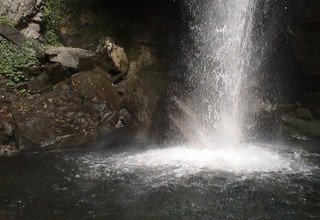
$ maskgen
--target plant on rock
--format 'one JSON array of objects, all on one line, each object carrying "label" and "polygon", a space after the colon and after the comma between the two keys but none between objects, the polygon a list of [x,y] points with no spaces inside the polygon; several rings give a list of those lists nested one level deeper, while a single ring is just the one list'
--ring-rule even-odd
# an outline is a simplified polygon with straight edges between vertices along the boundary
[{"label": "plant on rock", "polygon": [[24,76],[21,71],[23,68],[27,67],[32,66],[38,63],[36,57],[36,53],[33,48],[34,46],[32,41],[26,41],[22,46],[18,46],[10,42],[4,38],[0,37],[0,73],[10,79],[14,83],[18,83],[25,80]]}]

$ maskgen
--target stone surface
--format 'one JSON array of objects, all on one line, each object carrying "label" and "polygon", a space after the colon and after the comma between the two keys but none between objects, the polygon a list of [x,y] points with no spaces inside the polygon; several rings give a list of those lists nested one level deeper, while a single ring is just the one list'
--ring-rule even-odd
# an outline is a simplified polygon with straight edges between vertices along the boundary
[{"label": "stone surface", "polygon": [[90,100],[98,100],[106,104],[115,109],[119,108],[120,102],[120,97],[111,81],[108,78],[108,76],[98,72],[92,71],[92,72],[89,71],[85,72],[80,72],[72,76],[72,79],[71,79],[73,91],[78,94],[78,96],[84,97]]},{"label": "stone surface", "polygon": [[151,129],[152,122],[152,118],[155,111],[158,98],[161,93],[165,90],[167,83],[165,76],[166,72],[162,68],[162,66],[159,62],[154,55],[152,50],[145,46],[137,46],[134,48],[134,52],[130,51],[131,55],[132,62],[130,62],[130,67],[128,73],[124,79],[124,80],[116,84],[117,91],[122,94],[123,100],[123,105],[132,112],[140,120],[141,126],[147,130]]},{"label": "stone surface", "polygon": [[9,138],[13,135],[14,129],[13,125],[8,121],[3,118],[0,118],[1,119],[0,124],[0,145],[5,144],[9,141]]},{"label": "stone surface", "polygon": [[0,3],[0,15],[6,16],[16,21],[18,21],[22,18],[33,14],[42,3],[42,0],[1,0]]},{"label": "stone surface", "polygon": [[47,93],[36,99],[32,100],[26,100],[18,102],[13,105],[13,117],[16,123],[15,140],[20,149],[58,148],[77,147],[93,142],[97,136],[96,129],[98,125],[98,113],[85,106],[80,99],[66,93],[61,93],[55,91]]},{"label": "stone surface", "polygon": [[94,53],[90,51],[78,48],[62,47],[49,47],[45,52],[45,54],[49,57],[50,61],[59,63],[67,68],[69,68],[79,70],[79,66],[81,66],[81,62],[89,61],[90,60],[94,59]]},{"label": "stone surface", "polygon": [[48,149],[75,148],[95,143],[98,137],[102,138],[117,130],[132,126],[130,113],[123,109],[117,110],[112,110],[103,102],[87,100],[82,97],[78,97],[70,91],[65,90],[65,92],[59,91],[54,91],[44,94],[33,100],[25,100],[17,102],[13,106],[13,117],[16,123],[15,140],[20,149]]},{"label": "stone surface", "polygon": [[41,28],[39,23],[32,22],[30,23],[29,23],[27,27],[21,30],[21,33],[25,36],[29,38],[38,39],[41,37],[40,30],[41,32]]},{"label": "stone surface", "polygon": [[320,139],[320,120],[316,119],[309,120],[309,121],[301,119],[297,117],[296,117],[294,113],[292,113],[282,116],[282,121],[284,122],[285,128],[291,135],[294,133],[302,134],[316,139]]},{"label": "stone surface", "polygon": [[25,40],[24,36],[16,29],[15,28],[8,25],[1,25],[0,23],[0,35],[7,39],[13,43],[17,45],[21,45]]}]

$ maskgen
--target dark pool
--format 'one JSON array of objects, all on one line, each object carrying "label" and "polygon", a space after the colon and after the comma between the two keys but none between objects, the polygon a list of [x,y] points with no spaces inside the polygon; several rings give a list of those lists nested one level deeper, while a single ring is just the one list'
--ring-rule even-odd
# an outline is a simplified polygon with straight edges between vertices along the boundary
[{"label": "dark pool", "polygon": [[220,151],[190,150],[183,147],[177,147],[161,150],[127,148],[120,151],[100,149],[78,150],[63,152],[33,153],[24,153],[10,158],[2,159],[0,163],[0,219],[214,219],[282,219],[286,218],[303,219],[309,218],[320,219],[320,158],[319,153],[287,148],[285,149],[274,148],[263,151],[255,148],[247,151]]}]

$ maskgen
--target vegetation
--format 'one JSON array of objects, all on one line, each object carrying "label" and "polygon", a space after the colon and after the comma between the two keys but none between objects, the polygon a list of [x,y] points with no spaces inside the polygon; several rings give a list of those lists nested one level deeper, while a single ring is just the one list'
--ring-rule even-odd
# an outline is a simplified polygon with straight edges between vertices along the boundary
[{"label": "vegetation", "polygon": [[23,68],[31,66],[37,64],[36,53],[34,47],[35,42],[30,40],[26,41],[22,46],[18,46],[10,42],[4,38],[0,36],[0,73],[10,79],[12,83],[18,83],[25,80],[25,78],[21,71]]},{"label": "vegetation", "polygon": [[5,16],[1,16],[0,14],[0,24],[5,25],[15,26],[17,23],[16,21]]}]

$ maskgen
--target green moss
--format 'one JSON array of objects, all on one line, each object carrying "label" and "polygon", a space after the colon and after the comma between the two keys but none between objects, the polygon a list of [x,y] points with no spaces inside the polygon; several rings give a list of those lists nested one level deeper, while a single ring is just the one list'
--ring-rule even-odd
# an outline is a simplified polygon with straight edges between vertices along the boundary
[{"label": "green moss", "polygon": [[58,36],[55,32],[51,30],[52,31],[47,31],[44,35],[44,41],[45,45],[52,46],[60,46],[61,44],[61,43]]},{"label": "green moss", "polygon": [[36,54],[34,50],[35,42],[30,40],[25,42],[22,46],[18,46],[1,37],[0,38],[0,73],[8,78],[12,81],[16,83],[20,82],[25,80],[24,76],[21,71],[23,68],[37,64],[37,60],[35,54]]},{"label": "green moss", "polygon": [[5,16],[0,16],[0,24],[5,25],[15,26],[17,23],[16,21]]}]

